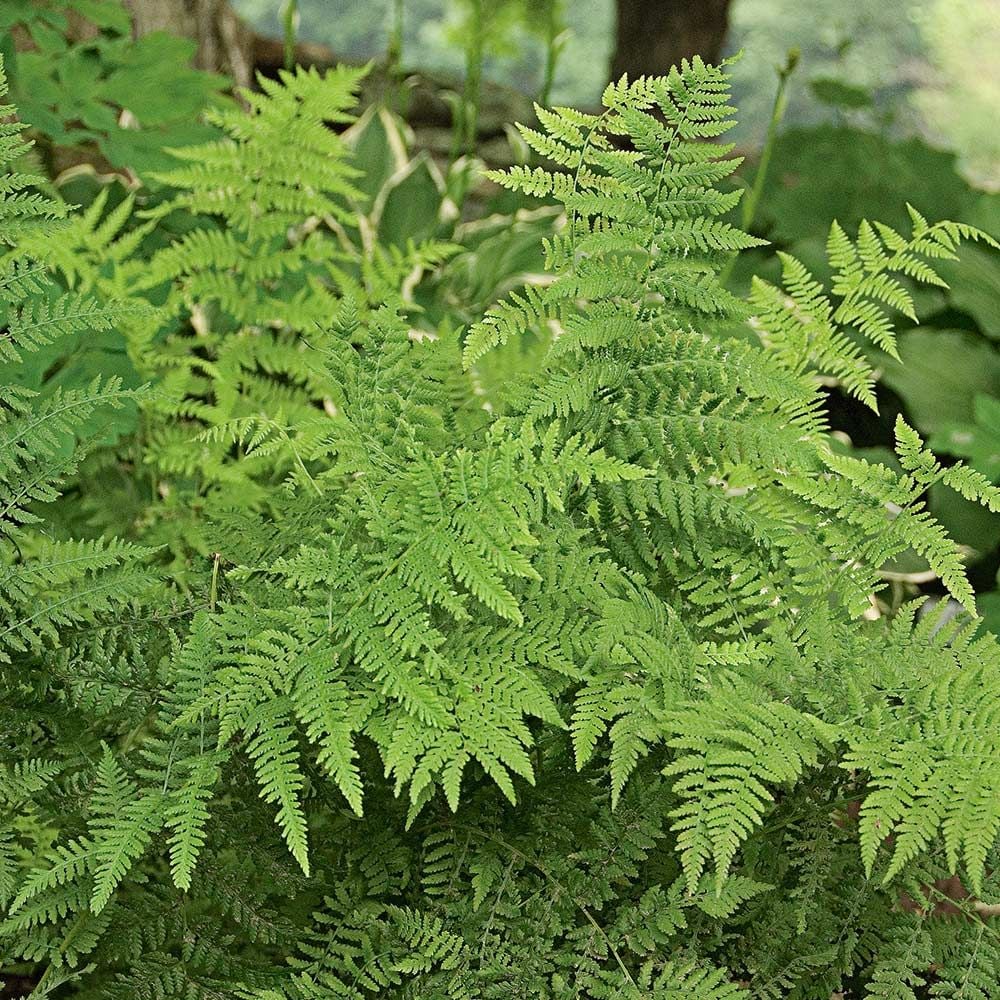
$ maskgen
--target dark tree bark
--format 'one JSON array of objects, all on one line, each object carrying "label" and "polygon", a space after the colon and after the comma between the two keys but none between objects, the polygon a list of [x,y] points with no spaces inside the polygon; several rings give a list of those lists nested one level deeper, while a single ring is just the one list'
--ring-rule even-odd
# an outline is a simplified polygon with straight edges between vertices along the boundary
[{"label": "dark tree bark", "polygon": [[708,61],[718,61],[728,28],[728,17],[731,0],[616,0],[617,14],[616,45],[612,60],[611,77],[616,81],[626,72],[631,80],[642,75],[658,75],[666,73],[673,65],[696,54]]}]

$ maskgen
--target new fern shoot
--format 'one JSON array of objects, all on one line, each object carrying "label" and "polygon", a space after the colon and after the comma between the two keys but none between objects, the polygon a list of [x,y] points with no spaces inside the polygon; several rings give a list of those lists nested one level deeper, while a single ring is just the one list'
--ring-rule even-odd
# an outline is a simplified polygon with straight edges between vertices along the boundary
[{"label": "new fern shoot", "polygon": [[[374,252],[358,230],[364,165],[328,123],[347,124],[358,73],[295,70],[212,116],[219,140],[177,151],[167,200],[138,218],[121,209],[100,240],[86,237],[96,224],[49,197],[23,172],[19,124],[0,125],[4,387],[0,396],[0,690],[4,696],[0,770],[0,967],[35,984],[32,997],[473,1000],[740,1000],[997,996],[1000,802],[1000,644],[980,627],[958,549],[926,508],[932,485],[1000,511],[1000,491],[970,467],[940,464],[902,419],[894,470],[845,453],[828,433],[821,389],[831,381],[874,406],[870,345],[893,354],[896,318],[912,314],[913,283],[939,283],[934,264],[985,232],[912,214],[907,234],[875,223],[830,232],[828,285],[786,255],[781,286],[758,279],[745,300],[719,282],[733,254],[761,244],[734,223],[728,69],[694,59],[662,77],[612,83],[599,113],[537,108],[538,126],[520,130],[542,165],[493,173],[496,183],[563,207],[544,248],[551,280],[513,292],[470,327],[430,325],[408,292],[460,247],[430,242]],[[112,377],[35,393],[18,384],[16,363],[82,329],[118,329],[148,387],[126,389]],[[915,552],[965,612],[952,620],[915,601],[894,614],[879,598],[888,561]],[[123,440],[86,432],[92,414],[137,406],[136,430]],[[543,348],[495,393],[490,365],[528,339]]]}]

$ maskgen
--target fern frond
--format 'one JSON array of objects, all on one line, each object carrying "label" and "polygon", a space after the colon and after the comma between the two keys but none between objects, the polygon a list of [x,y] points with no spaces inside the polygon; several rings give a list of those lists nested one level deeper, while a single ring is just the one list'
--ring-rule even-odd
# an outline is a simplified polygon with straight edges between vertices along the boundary
[{"label": "fern frond", "polygon": [[245,726],[247,733],[251,738],[247,749],[254,762],[262,798],[278,806],[277,821],[291,853],[305,874],[309,875],[309,867],[306,823],[300,799],[304,781],[298,765],[298,751],[293,738],[294,731],[287,719],[289,705],[284,700],[276,699],[261,705],[252,713]]},{"label": "fern frond", "polygon": [[667,776],[678,776],[673,788],[685,801],[674,813],[679,848],[690,891],[694,891],[709,860],[714,864],[718,892],[740,845],[759,824],[774,798],[767,786],[792,783],[816,762],[831,734],[818,720],[777,702],[754,705],[737,691],[723,692],[676,714],[670,724],[674,734],[667,743],[684,753],[663,771]]}]

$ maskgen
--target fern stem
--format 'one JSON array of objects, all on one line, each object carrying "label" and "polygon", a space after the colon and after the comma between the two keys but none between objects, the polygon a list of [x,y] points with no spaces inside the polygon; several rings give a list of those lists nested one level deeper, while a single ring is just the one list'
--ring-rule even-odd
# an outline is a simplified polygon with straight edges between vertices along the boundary
[{"label": "fern stem", "polygon": [[221,552],[215,552],[213,558],[213,564],[210,588],[209,603],[209,608],[210,612],[214,612],[216,608],[218,589],[219,568],[221,559]]},{"label": "fern stem", "polygon": [[[580,160],[573,177],[573,183],[571,191],[572,195],[576,195],[579,189],[579,179],[585,163],[586,155],[590,147],[592,138],[599,127],[611,112],[610,108],[605,110],[591,126],[586,135],[580,151]],[[571,246],[575,252],[576,242],[576,222],[578,215],[578,210],[573,207],[571,216],[568,221],[570,232]]]}]

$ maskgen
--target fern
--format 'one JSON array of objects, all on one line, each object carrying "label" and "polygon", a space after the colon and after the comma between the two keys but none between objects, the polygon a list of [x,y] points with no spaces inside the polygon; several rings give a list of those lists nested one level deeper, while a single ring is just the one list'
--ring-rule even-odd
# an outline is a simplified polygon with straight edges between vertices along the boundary
[{"label": "fern", "polygon": [[[492,175],[509,190],[554,199],[566,218],[544,245],[549,277],[513,293],[467,329],[435,282],[456,246],[400,240],[378,249],[360,205],[364,180],[343,136],[358,72],[290,72],[212,116],[223,138],[176,152],[165,201],[69,212],[14,175],[1,204],[16,222],[0,279],[8,353],[38,359],[88,323],[116,341],[158,383],[153,397],[106,378],[36,395],[16,380],[1,396],[0,666],[5,728],[0,753],[0,933],[6,965],[35,977],[37,996],[319,998],[830,1000],[831,995],[989,997],[999,971],[990,920],[998,893],[998,643],[976,620],[886,598],[889,561],[916,552],[957,606],[973,607],[961,553],[927,509],[927,492],[945,487],[995,512],[1000,494],[981,468],[941,464],[904,420],[896,424],[896,470],[844,452],[828,433],[820,383],[831,378],[872,403],[870,348],[893,352],[892,315],[913,312],[908,281],[936,283],[932,265],[977,231],[914,216],[910,238],[867,223],[854,240],[833,229],[830,291],[787,255],[782,288],[756,281],[746,302],[720,283],[733,253],[759,243],[725,221],[734,206],[727,69],[694,59],[664,77],[612,84],[598,114],[542,108],[521,135],[542,162]],[[85,420],[137,402],[138,425],[83,466]],[[2,149],[19,156],[16,126],[2,125]]]},{"label": "fern", "polygon": [[678,734],[669,743],[684,753],[668,766],[666,774],[681,776],[673,788],[687,801],[675,811],[678,845],[691,892],[697,886],[708,859],[716,865],[716,885],[719,890],[741,842],[760,824],[772,795],[766,785],[794,784],[808,767],[816,764],[825,734],[819,722],[778,703],[755,706],[743,690],[721,692],[677,717],[673,725]]},{"label": "fern", "polygon": [[964,862],[973,892],[982,890],[986,859],[1000,825],[990,788],[993,781],[993,751],[978,728],[982,719],[988,728],[995,694],[986,674],[997,652],[996,639],[990,634],[971,642],[944,630],[933,635],[926,624],[917,633],[923,658],[923,676],[895,680],[889,674],[883,682],[900,704],[889,709],[887,693],[870,706],[875,718],[854,735],[844,765],[859,767],[869,774],[872,790],[861,808],[861,848],[866,867],[870,872],[886,837],[895,833],[891,860],[883,877],[888,881],[941,834],[950,869],[955,872],[960,858]]},{"label": "fern", "polygon": [[836,221],[831,227],[827,244],[827,255],[832,275],[831,289],[836,302],[804,266],[788,254],[781,253],[783,288],[755,276],[750,301],[755,313],[752,323],[763,341],[794,371],[812,370],[833,379],[873,409],[877,409],[874,393],[874,371],[859,342],[867,341],[897,360],[893,316],[898,313],[917,323],[913,297],[904,279],[935,286],[947,287],[928,260],[958,260],[956,251],[963,240],[981,241],[997,248],[997,242],[983,231],[963,223],[941,222],[931,225],[912,206],[907,205],[913,229],[908,239],[887,225],[862,221],[856,239],[852,239]]},{"label": "fern", "polygon": [[[492,348],[538,322],[564,320],[578,293],[608,304],[603,326],[633,327],[650,301],[660,303],[658,311],[680,322],[694,315],[738,314],[740,304],[718,283],[718,263],[727,252],[754,246],[759,242],[717,218],[731,209],[740,196],[722,194],[713,186],[736,170],[739,161],[725,156],[732,148],[704,141],[726,133],[733,125],[725,68],[709,66],[697,58],[665,77],[610,84],[603,96],[603,114],[587,115],[565,108],[549,111],[537,109],[544,132],[520,126],[525,143],[560,169],[518,168],[489,175],[503,186],[536,196],[551,195],[564,205],[568,214],[566,230],[546,244],[548,268],[558,272],[558,279],[543,289],[526,288],[523,297],[513,296],[472,330],[465,349],[465,364],[472,365]],[[615,150],[613,138],[628,135],[635,149]]]}]

